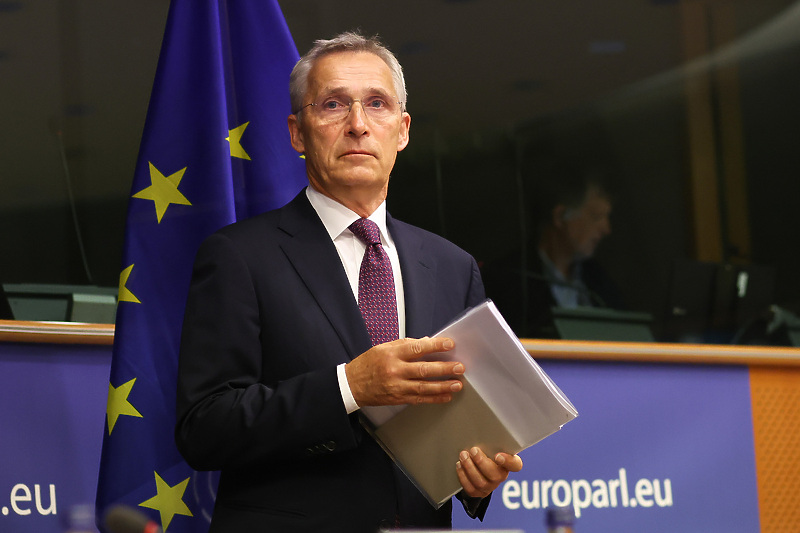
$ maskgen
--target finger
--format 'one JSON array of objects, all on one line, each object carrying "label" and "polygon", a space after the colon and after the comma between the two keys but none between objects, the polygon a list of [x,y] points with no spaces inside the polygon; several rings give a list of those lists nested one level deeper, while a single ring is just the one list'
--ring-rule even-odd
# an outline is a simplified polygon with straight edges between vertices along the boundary
[{"label": "finger", "polygon": [[422,361],[418,362],[408,362],[404,367],[404,375],[407,379],[418,380],[434,380],[451,377],[460,376],[464,374],[465,368],[463,364],[459,362],[429,361]]},{"label": "finger", "polygon": [[[492,461],[487,458],[479,448],[473,447],[469,452],[465,451],[460,452],[459,461],[464,478],[462,485],[469,495],[473,497],[485,497],[495,488],[496,488],[505,476],[499,472],[500,468]],[[495,481],[483,472],[489,462],[496,470],[491,474],[498,479]]]},{"label": "finger", "polygon": [[482,497],[479,492],[472,484],[470,480],[465,471],[464,465],[460,459],[456,464],[456,468],[457,476],[462,487],[464,491],[468,496],[473,497]]},{"label": "finger", "polygon": [[473,447],[469,450],[470,458],[481,476],[490,482],[501,482],[507,475],[507,470],[500,466],[493,460],[486,456],[484,452],[479,447]]},{"label": "finger", "polygon": [[453,349],[455,344],[452,339],[445,337],[424,337],[419,339],[408,338],[399,340],[399,346],[398,357],[407,361],[414,361],[432,353],[445,352]]},{"label": "finger", "polygon": [[463,387],[462,383],[456,380],[434,381],[408,380],[396,386],[395,393],[397,403],[410,404],[433,403],[445,403],[451,401],[454,393],[460,391]]},{"label": "finger", "polygon": [[409,365],[408,367],[410,374],[407,376],[411,379],[437,379],[450,376],[459,376],[464,374],[465,368],[463,364],[457,361],[448,361],[436,360],[434,355],[432,359],[418,360],[413,359],[420,359],[431,354],[440,353],[450,350],[454,347],[453,341],[448,338],[438,338],[426,339],[416,339],[414,345],[417,346],[414,350],[420,350],[420,355],[415,355],[411,358],[404,359]]},{"label": "finger", "polygon": [[499,453],[495,456],[494,460],[496,464],[510,472],[520,472],[523,466],[523,462],[521,458],[517,455],[512,455],[504,453]]},{"label": "finger", "polygon": [[399,359],[407,363],[402,372],[402,377],[413,380],[423,379],[430,380],[463,375],[465,368],[461,362],[453,361],[419,360],[433,353],[439,353],[451,350],[454,346],[452,339],[441,337],[431,338],[425,337],[420,339],[402,339],[402,344],[392,346],[398,350],[394,355]]},{"label": "finger", "polygon": [[457,380],[449,380],[445,381],[421,381],[411,382],[413,390],[409,403],[442,403],[451,401],[454,393],[458,392],[463,388],[463,384]]},{"label": "finger", "polygon": [[462,382],[456,379],[439,379],[438,376],[452,375],[451,371],[443,373],[438,370],[428,372],[428,376],[437,376],[437,378],[420,378],[418,369],[410,363],[403,363],[403,368],[395,374],[395,378],[385,382],[384,389],[393,399],[390,403],[414,404],[419,403],[443,403],[451,401],[453,394],[462,390],[463,386]]}]

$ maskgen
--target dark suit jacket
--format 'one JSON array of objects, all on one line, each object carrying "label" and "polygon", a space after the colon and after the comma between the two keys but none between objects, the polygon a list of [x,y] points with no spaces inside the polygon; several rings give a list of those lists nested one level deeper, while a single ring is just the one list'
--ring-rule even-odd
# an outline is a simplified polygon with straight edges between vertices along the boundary
[{"label": "dark suit jacket", "polygon": [[[382,525],[394,525],[397,517],[403,527],[450,527],[450,505],[435,511],[360,426],[356,415],[347,415],[340,395],[335,368],[371,348],[370,339],[334,245],[303,192],[285,207],[224,228],[202,244],[196,260],[186,309],[179,368],[176,441],[187,462],[197,470],[222,470],[211,532],[291,531],[374,532]],[[420,337],[433,333],[462,311],[482,301],[484,292],[478,268],[472,257],[444,239],[389,217],[387,223],[398,250],[404,283],[407,337]]]}]

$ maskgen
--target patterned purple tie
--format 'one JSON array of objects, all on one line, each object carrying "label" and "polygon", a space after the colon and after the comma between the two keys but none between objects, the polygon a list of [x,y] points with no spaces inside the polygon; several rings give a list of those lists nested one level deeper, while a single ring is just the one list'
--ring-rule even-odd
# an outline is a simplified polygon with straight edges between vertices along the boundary
[{"label": "patterned purple tie", "polygon": [[360,269],[358,291],[358,304],[373,345],[391,341],[399,338],[396,294],[391,264],[388,256],[381,245],[380,232],[378,226],[373,222],[362,217],[349,226],[350,230],[363,242],[367,245]]}]

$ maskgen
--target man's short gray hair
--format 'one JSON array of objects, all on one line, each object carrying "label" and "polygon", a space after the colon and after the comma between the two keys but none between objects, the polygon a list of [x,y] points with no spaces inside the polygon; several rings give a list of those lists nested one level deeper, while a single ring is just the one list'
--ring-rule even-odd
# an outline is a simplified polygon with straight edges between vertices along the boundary
[{"label": "man's short gray hair", "polygon": [[290,96],[292,112],[297,113],[304,105],[303,100],[308,89],[308,77],[311,70],[317,60],[327,55],[339,52],[362,52],[371,53],[382,59],[390,69],[397,97],[405,111],[407,100],[407,94],[402,67],[392,52],[381,43],[377,36],[366,37],[356,32],[346,32],[327,40],[316,40],[313,46],[297,63],[292,70],[290,78]]}]

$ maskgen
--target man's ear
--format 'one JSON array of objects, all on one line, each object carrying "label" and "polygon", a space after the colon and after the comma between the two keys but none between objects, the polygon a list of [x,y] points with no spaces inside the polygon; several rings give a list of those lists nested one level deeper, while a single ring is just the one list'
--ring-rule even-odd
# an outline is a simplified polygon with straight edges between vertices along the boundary
[{"label": "man's ear", "polygon": [[302,132],[299,123],[299,118],[293,114],[288,116],[287,122],[291,140],[292,147],[298,152],[302,154],[305,153],[305,147]]},{"label": "man's ear", "polygon": [[410,126],[411,118],[407,112],[403,112],[401,119],[400,132],[399,131],[397,150],[401,151],[408,145],[409,139]]},{"label": "man's ear", "polygon": [[553,208],[552,212],[551,223],[553,227],[558,228],[562,228],[566,220],[567,209],[566,206],[562,204],[558,204]]}]

